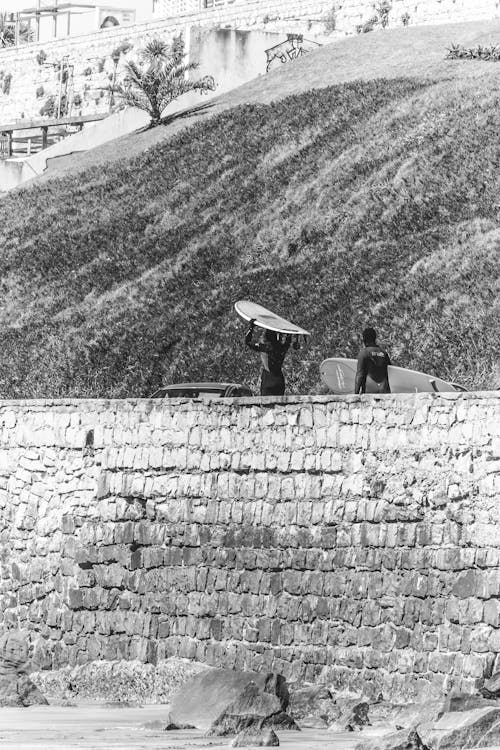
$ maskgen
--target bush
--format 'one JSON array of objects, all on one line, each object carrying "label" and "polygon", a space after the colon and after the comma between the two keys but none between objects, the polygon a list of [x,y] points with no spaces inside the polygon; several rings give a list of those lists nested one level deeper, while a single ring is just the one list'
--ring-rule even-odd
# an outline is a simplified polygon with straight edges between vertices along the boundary
[{"label": "bush", "polygon": [[42,107],[40,108],[39,112],[42,117],[49,117],[51,118],[55,116],[56,112],[56,100],[55,96],[51,95],[46,100]]},{"label": "bush", "polygon": [[174,38],[171,45],[158,38],[151,40],[141,52],[141,63],[128,62],[125,67],[125,77],[123,83],[117,85],[113,89],[127,106],[139,108],[150,115],[150,126],[157,126],[161,121],[162,114],[167,105],[184,94],[196,90],[203,92],[216,89],[214,79],[209,75],[195,81],[186,75],[198,67],[197,63],[185,63],[184,43],[181,36]]},{"label": "bush", "polygon": [[325,33],[329,34],[334,32],[336,29],[337,19],[337,15],[335,6],[333,6],[329,12],[326,17],[324,22],[325,28]]},{"label": "bush", "polygon": [[387,27],[389,23],[389,18],[390,12],[392,8],[392,4],[387,0],[381,0],[376,7],[378,17],[378,21],[383,28]]},{"label": "bush", "polygon": [[500,45],[483,46],[479,44],[472,48],[466,48],[459,44],[454,43],[448,50],[446,57],[448,59],[473,59],[497,62],[500,60]]},{"label": "bush", "polygon": [[3,78],[2,84],[2,88],[3,94],[8,95],[10,94],[12,79],[12,74],[10,73],[6,73]]},{"label": "bush", "polygon": [[372,32],[379,20],[377,16],[374,16],[362,24],[356,26],[356,32],[359,34],[363,33],[367,33]]}]

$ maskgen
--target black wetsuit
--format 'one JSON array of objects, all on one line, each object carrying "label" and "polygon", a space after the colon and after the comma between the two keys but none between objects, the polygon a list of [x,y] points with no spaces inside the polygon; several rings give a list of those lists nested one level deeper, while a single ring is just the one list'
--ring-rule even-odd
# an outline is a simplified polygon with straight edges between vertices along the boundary
[{"label": "black wetsuit", "polygon": [[366,382],[368,375],[378,387],[376,392],[383,393],[391,393],[388,376],[388,367],[390,364],[390,359],[388,354],[382,348],[375,344],[375,345],[368,346],[361,350],[358,356],[357,370],[355,384],[355,393],[366,393]]},{"label": "black wetsuit", "polygon": [[262,366],[260,392],[261,395],[283,395],[285,391],[285,382],[282,370],[282,365],[288,350],[290,346],[292,337],[288,334],[283,342],[280,342],[278,333],[275,342],[265,340],[261,342],[255,343],[252,340],[253,328],[251,327],[248,331],[245,338],[245,342],[251,349],[261,353]]}]

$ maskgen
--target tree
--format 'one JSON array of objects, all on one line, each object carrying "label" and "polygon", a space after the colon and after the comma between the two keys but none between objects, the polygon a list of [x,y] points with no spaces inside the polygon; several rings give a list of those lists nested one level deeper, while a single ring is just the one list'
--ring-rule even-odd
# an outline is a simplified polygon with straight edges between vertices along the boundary
[{"label": "tree", "polygon": [[[11,14],[4,12],[0,12],[0,47],[14,46],[16,43],[16,22],[10,20]],[[28,24],[21,21],[18,29],[19,37],[19,41],[26,43],[32,41],[33,36]]]},{"label": "tree", "polygon": [[185,63],[184,43],[181,36],[174,39],[171,45],[158,38],[151,40],[141,52],[139,62],[130,61],[126,63],[124,81],[115,87],[115,91],[127,105],[135,107],[147,112],[151,118],[150,128],[160,124],[163,111],[168,104],[183,94],[195,90],[203,92],[215,90],[215,83],[212,76],[206,76],[197,80],[190,79],[187,74],[198,67],[198,63]]}]

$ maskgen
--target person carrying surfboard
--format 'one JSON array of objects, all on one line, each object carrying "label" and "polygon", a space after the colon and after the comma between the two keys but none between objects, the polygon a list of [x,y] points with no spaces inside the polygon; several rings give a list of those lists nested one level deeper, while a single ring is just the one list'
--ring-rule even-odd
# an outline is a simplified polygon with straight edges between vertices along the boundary
[{"label": "person carrying surfboard", "polygon": [[275,396],[284,395],[285,391],[285,381],[282,369],[283,362],[292,341],[292,335],[288,334],[283,338],[277,333],[271,330],[265,329],[263,339],[259,342],[252,342],[255,320],[254,318],[249,321],[249,328],[245,337],[245,344],[255,351],[260,352],[262,364],[260,391],[260,396],[273,395]]},{"label": "person carrying surfboard", "polygon": [[357,369],[355,381],[355,394],[366,393],[366,381],[368,376],[378,387],[378,393],[391,393],[388,375],[388,367],[391,363],[388,353],[376,344],[376,332],[373,328],[369,327],[362,332],[364,347],[358,354]]}]

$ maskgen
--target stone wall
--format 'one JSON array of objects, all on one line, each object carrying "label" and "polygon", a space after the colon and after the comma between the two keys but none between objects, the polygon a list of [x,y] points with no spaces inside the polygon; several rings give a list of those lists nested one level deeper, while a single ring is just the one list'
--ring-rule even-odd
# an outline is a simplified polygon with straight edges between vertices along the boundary
[{"label": "stone wall", "polygon": [[100,659],[138,659],[149,663],[173,654],[231,667],[274,668],[291,678],[322,680],[339,687],[406,699],[453,687],[471,692],[500,663],[500,399],[496,393],[367,397],[308,397],[211,401],[89,401],[2,403],[0,407],[0,629],[29,628],[37,661],[47,668],[81,664]]}]

